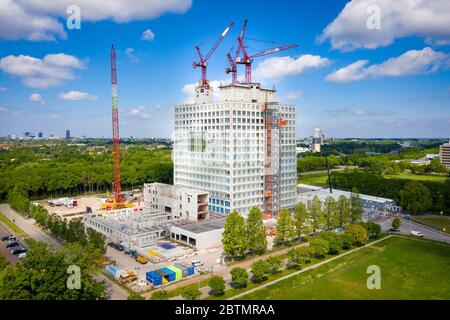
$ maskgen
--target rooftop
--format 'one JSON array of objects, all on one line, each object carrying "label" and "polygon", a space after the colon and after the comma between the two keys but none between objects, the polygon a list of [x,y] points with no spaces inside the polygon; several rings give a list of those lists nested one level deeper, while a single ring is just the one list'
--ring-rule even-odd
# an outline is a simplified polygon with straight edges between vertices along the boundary
[{"label": "rooftop", "polygon": [[224,217],[223,218],[209,219],[201,222],[182,224],[178,224],[174,226],[197,234],[224,228],[225,222],[226,222],[226,218]]}]

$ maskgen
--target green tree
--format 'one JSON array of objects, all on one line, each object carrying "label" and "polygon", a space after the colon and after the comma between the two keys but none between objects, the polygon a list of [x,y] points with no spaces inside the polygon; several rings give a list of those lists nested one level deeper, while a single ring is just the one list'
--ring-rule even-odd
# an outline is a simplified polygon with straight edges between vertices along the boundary
[{"label": "green tree", "polygon": [[202,294],[200,290],[196,288],[192,287],[188,287],[184,289],[182,293],[182,297],[186,300],[197,300],[201,295]]},{"label": "green tree", "polygon": [[364,227],[366,230],[368,234],[369,238],[378,238],[378,237],[381,232],[381,226],[378,224],[372,222],[368,222],[366,223],[360,223],[360,225]]},{"label": "green tree", "polygon": [[276,233],[275,242],[280,243],[282,244],[291,240],[295,235],[295,230],[294,230],[292,218],[291,214],[288,209],[282,209],[280,213],[279,214],[277,221]]},{"label": "green tree", "polygon": [[342,240],[335,232],[331,231],[325,231],[321,233],[320,232],[319,238],[327,241],[329,245],[329,249],[328,253],[334,255],[339,253],[342,247]]},{"label": "green tree", "polygon": [[358,224],[350,224],[346,226],[345,233],[351,235],[351,236],[353,240],[353,244],[358,245],[356,246],[361,246],[367,243],[368,241],[368,234],[365,228]]},{"label": "green tree", "polygon": [[405,210],[410,211],[426,212],[431,208],[432,204],[432,197],[429,189],[421,183],[416,181],[406,183],[404,189],[400,191],[400,204]]},{"label": "green tree", "polygon": [[339,226],[342,227],[349,221],[350,214],[349,201],[344,195],[340,195],[338,199],[337,204],[337,208],[338,216]]},{"label": "green tree", "polygon": [[266,231],[260,209],[257,207],[253,207],[250,212],[247,218],[246,225],[246,236],[248,243],[248,247],[252,252],[261,254],[265,252],[267,248],[267,244]]},{"label": "green tree", "polygon": [[167,300],[169,299],[169,295],[167,291],[165,290],[159,290],[155,292],[154,292],[151,297],[151,300]]},{"label": "green tree", "polygon": [[315,258],[322,258],[326,256],[326,255],[329,251],[329,246],[328,241],[327,241],[323,239],[318,238],[311,240],[310,243],[311,250]]},{"label": "green tree", "polygon": [[299,202],[296,206],[295,208],[293,224],[295,228],[296,235],[298,239],[301,239],[302,232],[307,231],[305,224],[309,214],[307,209],[304,203]]},{"label": "green tree", "polygon": [[234,259],[236,257],[242,257],[245,253],[248,248],[248,241],[246,235],[245,221],[241,215],[238,212],[234,211],[228,215],[224,228],[224,231],[222,237],[222,242],[226,255]]},{"label": "green tree", "polygon": [[350,249],[353,245],[354,240],[352,235],[347,233],[344,233],[339,235],[340,240],[342,249],[346,250]]},{"label": "green tree", "polygon": [[392,220],[392,228],[399,230],[397,229],[399,229],[401,225],[401,221],[400,218],[396,217]]},{"label": "green tree", "polygon": [[232,277],[232,281],[234,289],[235,288],[243,288],[247,287],[248,282],[248,278],[249,276],[247,270],[243,268],[237,267],[236,267],[232,269],[230,273]]},{"label": "green tree", "polygon": [[337,227],[339,222],[338,219],[337,204],[333,197],[329,196],[325,200],[323,211],[323,218],[324,224],[327,228],[328,229],[333,229]]},{"label": "green tree", "polygon": [[303,247],[301,248],[293,248],[289,251],[287,255],[288,259],[288,267],[296,269],[300,269],[302,265],[310,260],[312,250],[309,249],[311,248]]},{"label": "green tree", "polygon": [[222,277],[218,276],[213,276],[208,282],[208,284],[211,289],[212,295],[220,296],[224,294],[225,288],[225,281]]},{"label": "green tree", "polygon": [[274,274],[280,271],[281,268],[283,264],[283,260],[281,257],[277,256],[271,256],[266,260],[269,265],[270,271],[270,273]]},{"label": "green tree", "polygon": [[355,223],[361,220],[363,211],[358,189],[354,187],[351,194],[350,199],[350,217],[351,223]]},{"label": "green tree", "polygon": [[309,212],[309,219],[311,226],[311,228],[315,236],[317,230],[321,225],[323,222],[323,218],[322,205],[318,196],[316,194],[313,198],[311,205],[311,208]]},{"label": "green tree", "polygon": [[260,260],[255,262],[254,262],[251,269],[253,276],[253,281],[256,283],[262,282],[270,272],[270,266],[268,262],[264,260]]}]

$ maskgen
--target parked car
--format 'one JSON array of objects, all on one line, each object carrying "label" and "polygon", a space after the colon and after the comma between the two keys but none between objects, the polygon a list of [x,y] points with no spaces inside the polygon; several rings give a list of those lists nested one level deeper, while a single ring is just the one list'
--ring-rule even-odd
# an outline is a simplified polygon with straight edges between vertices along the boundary
[{"label": "parked car", "polygon": [[12,235],[8,235],[3,237],[0,239],[3,241],[14,241],[16,240],[16,236]]},{"label": "parked car", "polygon": [[107,246],[114,248],[115,248],[116,244],[114,242],[110,242],[106,244],[109,245]]},{"label": "parked car", "polygon": [[22,252],[24,253],[19,253],[17,257],[20,259],[24,258],[26,256],[26,252]]},{"label": "parked car", "polygon": [[199,260],[193,260],[192,259],[191,264],[196,267],[203,266],[203,262]]},{"label": "parked car", "polygon": [[6,248],[11,248],[19,245],[20,244],[16,241],[12,241],[14,242],[10,242],[6,244]]},{"label": "parked car", "polygon": [[125,249],[125,247],[121,244],[117,243],[115,246],[115,250],[116,249],[119,251],[124,251]]},{"label": "parked car", "polygon": [[400,232],[400,229],[392,228],[390,228],[389,231],[391,233],[396,233]]},{"label": "parked car", "polygon": [[411,235],[419,237],[423,237],[424,236],[422,232],[414,230],[412,230],[411,233]]},{"label": "parked car", "polygon": [[26,249],[22,247],[18,247],[12,250],[11,249],[11,253],[14,255],[17,255],[23,253],[27,252],[26,251]]}]

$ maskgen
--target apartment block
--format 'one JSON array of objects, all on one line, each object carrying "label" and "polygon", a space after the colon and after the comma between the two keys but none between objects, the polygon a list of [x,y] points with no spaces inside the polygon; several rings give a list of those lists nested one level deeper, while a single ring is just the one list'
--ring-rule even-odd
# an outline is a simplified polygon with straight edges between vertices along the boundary
[{"label": "apartment block", "polygon": [[250,84],[231,84],[220,86],[220,100],[214,103],[212,90],[196,87],[195,104],[184,104],[175,107],[175,131],[173,156],[174,160],[174,186],[207,191],[209,195],[208,209],[211,213],[228,214],[234,210],[246,215],[253,206],[260,207],[264,212],[275,216],[281,208],[294,208],[296,199],[296,152],[295,129],[295,106],[280,104],[275,100],[276,90],[261,87],[257,82]]},{"label": "apartment block", "polygon": [[450,169],[450,140],[449,143],[445,143],[440,146],[440,160],[442,164],[443,165]]}]

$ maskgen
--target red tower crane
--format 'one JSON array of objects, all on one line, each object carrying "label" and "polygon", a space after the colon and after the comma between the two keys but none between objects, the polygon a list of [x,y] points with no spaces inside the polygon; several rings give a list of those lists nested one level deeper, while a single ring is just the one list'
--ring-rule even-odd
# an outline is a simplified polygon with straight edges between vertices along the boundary
[{"label": "red tower crane", "polygon": [[120,177],[120,171],[119,148],[119,125],[118,106],[117,87],[116,64],[116,55],[114,45],[112,45],[110,57],[111,61],[111,74],[112,96],[112,121],[113,143],[114,172],[114,202],[117,204],[122,202],[121,194]]},{"label": "red tower crane", "polygon": [[[244,43],[244,36],[239,35],[238,40],[239,46],[243,56],[242,59],[236,61],[237,64],[245,64],[245,83],[251,83],[251,66],[254,58],[263,56],[276,53],[288,49],[297,47],[298,45],[294,44],[283,46],[272,48],[256,54],[249,56],[247,52],[246,47]],[[246,20],[245,23],[246,26]]]},{"label": "red tower crane", "polygon": [[211,89],[207,79],[207,62],[216,49],[234,24],[232,21],[229,26],[224,30],[214,45],[207,54],[207,55],[203,57],[199,45],[195,46],[199,57],[199,62],[193,62],[193,67],[195,68],[200,67],[202,72],[201,75],[202,75],[200,83],[200,87]]},{"label": "red tower crane", "polygon": [[[237,83],[237,66],[236,62],[240,54],[241,49],[239,44],[238,43],[237,47],[234,60],[233,58],[230,54],[230,53],[233,49],[232,47],[230,51],[230,52],[227,53],[227,58],[229,62],[230,66],[231,67],[226,68],[225,71],[226,74],[232,73],[232,84]],[[243,38],[245,33],[247,22],[247,20],[244,20],[244,23],[240,33],[238,37]]]}]

